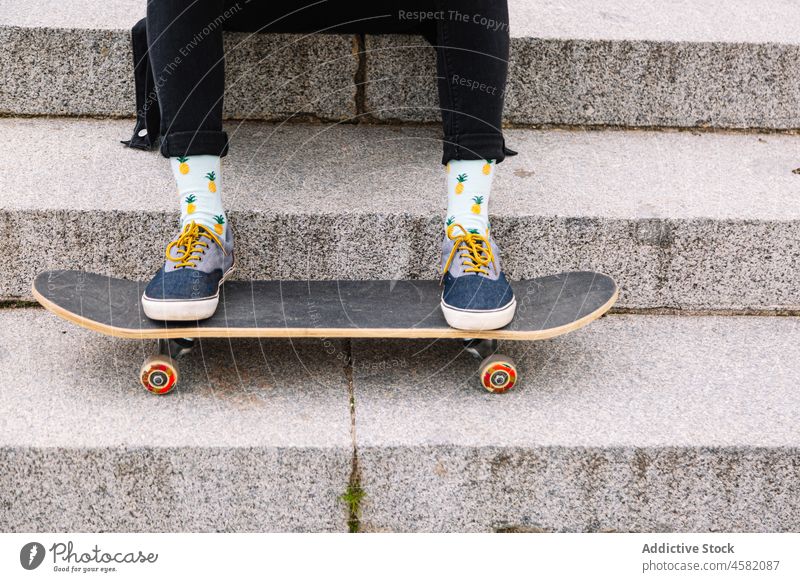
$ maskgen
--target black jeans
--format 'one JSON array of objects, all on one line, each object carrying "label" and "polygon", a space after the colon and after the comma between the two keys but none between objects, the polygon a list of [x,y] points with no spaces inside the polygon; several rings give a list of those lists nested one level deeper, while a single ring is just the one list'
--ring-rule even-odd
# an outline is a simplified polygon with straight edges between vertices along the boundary
[{"label": "black jeans", "polygon": [[[436,47],[438,88],[444,129],[443,164],[455,159],[492,159],[501,162],[507,153],[501,127],[509,48],[508,8],[506,0],[374,0],[368,8],[346,0],[287,0],[280,2],[256,0],[148,0],[146,21],[147,47],[153,77],[162,79],[157,88],[162,140],[161,151],[164,156],[226,155],[229,139],[222,129],[222,99],[224,92],[223,30],[255,32],[338,33],[356,34],[377,33],[421,34]],[[186,46],[192,46],[190,58],[179,58]]]}]

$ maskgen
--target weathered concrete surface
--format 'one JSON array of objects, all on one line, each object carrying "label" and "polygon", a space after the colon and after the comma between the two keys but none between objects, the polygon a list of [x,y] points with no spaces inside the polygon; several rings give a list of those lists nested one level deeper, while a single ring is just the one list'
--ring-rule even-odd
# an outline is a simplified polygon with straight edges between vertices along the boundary
[{"label": "weathered concrete surface", "polygon": [[[800,21],[797,1],[708,0],[701,3],[685,0],[661,5],[643,0],[615,0],[599,4],[590,0],[571,2],[513,0],[510,4],[512,49],[506,121],[521,124],[589,124],[635,126],[684,126],[800,128],[800,45],[796,34]],[[0,113],[62,115],[131,115],[134,109],[128,30],[145,12],[139,0],[119,0],[111,6],[98,0],[85,0],[79,3],[41,0],[23,3],[1,0],[0,5]],[[329,119],[350,119],[357,112],[355,78],[357,61],[351,36],[230,35],[227,42],[228,88],[225,111],[228,117],[276,120],[298,113]],[[366,74],[366,108],[375,120],[438,120],[432,53],[421,38],[368,36],[364,61]]]},{"label": "weathered concrete surface", "polygon": [[532,3],[525,0],[509,0],[513,31],[512,36],[538,36],[542,38],[566,38],[669,41],[695,41],[745,43],[770,42],[792,44],[797,40],[796,32],[800,22],[797,0],[727,0],[707,0],[699,3],[692,0],[673,0],[668,6],[643,0],[605,0],[601,4],[591,0],[538,0]]},{"label": "weathered concrete surface", "polygon": [[338,497],[345,492],[351,472],[352,446],[348,387],[339,345],[314,341],[274,342],[207,340],[181,362],[182,380],[174,393],[163,397],[150,396],[138,383],[139,366],[156,343],[113,339],[76,327],[40,309],[0,310],[0,509],[0,531],[346,531],[347,510]]},{"label": "weathered concrete surface", "polygon": [[[612,274],[622,286],[621,306],[697,309],[794,309],[800,307],[800,205],[796,204],[800,177],[794,173],[800,139],[795,136],[625,131],[507,131],[508,143],[521,153],[500,165],[491,203],[493,225],[511,277],[522,278],[587,267]],[[438,132],[431,128],[229,124],[233,150],[225,161],[221,187],[237,237],[238,278],[436,278],[444,206]],[[123,121],[0,119],[0,132],[16,145],[0,161],[4,184],[0,194],[0,297],[27,297],[35,273],[52,267],[78,268],[144,280],[158,269],[165,245],[177,222],[177,207],[169,167],[159,155],[123,149],[115,140],[126,136],[129,124]]]},{"label": "weathered concrete surface", "polygon": [[506,342],[501,349],[520,365],[522,382],[505,396],[490,395],[478,386],[477,363],[454,342],[411,342],[355,341],[353,350],[357,445],[362,487],[366,492],[361,522],[366,531],[486,531],[508,529],[555,531],[797,531],[800,526],[800,438],[795,421],[800,411],[799,380],[800,322],[797,318],[625,316],[609,316],[580,331],[545,342]]},{"label": "weathered concrete surface", "polygon": [[352,453],[347,361],[352,367],[360,483],[366,494],[359,521],[364,531],[796,531],[800,525],[800,445],[798,441],[800,322],[797,318],[729,317],[609,316],[578,332],[542,343],[505,343],[503,350],[519,362],[523,380],[513,392],[495,397],[478,388],[475,362],[454,342],[354,341],[352,351],[332,341],[206,341],[181,364],[181,387],[166,397],[149,396],[138,384],[135,372],[152,345],[90,333],[37,308],[0,311],[0,528],[7,531],[341,531],[347,528],[345,508],[339,499],[349,481]]},{"label": "weathered concrete surface", "polygon": [[[518,124],[559,124],[636,126],[800,128],[800,44],[795,30],[800,26],[800,5],[794,0],[763,2],[715,0],[698,3],[687,0],[660,4],[638,0],[615,0],[599,3],[587,0],[574,2],[513,0],[510,4],[512,45],[505,121]],[[431,121],[440,119],[434,81],[434,52],[421,37],[368,36],[366,42],[367,63],[366,108],[379,121]]]},{"label": "weathered concrete surface", "polygon": [[[25,115],[78,115],[133,116],[136,110],[133,77],[130,29],[145,13],[145,4],[139,1],[121,0],[112,5],[94,0],[73,3],[39,0],[24,4],[3,0],[0,4],[0,114]],[[346,35],[302,35],[225,33],[226,87],[224,110],[226,117],[242,119],[285,119],[295,115],[332,119],[348,119],[355,113],[355,86],[353,80],[358,65],[353,37]]]}]

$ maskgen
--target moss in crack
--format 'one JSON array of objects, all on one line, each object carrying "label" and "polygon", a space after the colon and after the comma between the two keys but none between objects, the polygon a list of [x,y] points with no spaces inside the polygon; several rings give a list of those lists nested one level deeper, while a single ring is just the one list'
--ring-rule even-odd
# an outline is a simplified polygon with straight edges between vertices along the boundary
[{"label": "moss in crack", "polygon": [[360,520],[361,504],[366,494],[357,481],[351,481],[345,493],[340,498],[343,503],[347,506],[348,514],[348,529],[350,533],[358,533],[360,529]]}]

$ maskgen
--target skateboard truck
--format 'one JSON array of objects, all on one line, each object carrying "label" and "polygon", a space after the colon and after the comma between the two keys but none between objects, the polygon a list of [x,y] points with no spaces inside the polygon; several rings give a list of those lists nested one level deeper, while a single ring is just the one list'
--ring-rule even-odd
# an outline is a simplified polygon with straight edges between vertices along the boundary
[{"label": "skateboard truck", "polygon": [[194,345],[194,340],[190,338],[172,338],[168,339],[158,339],[158,353],[147,358],[141,368],[140,373],[140,380],[143,386],[152,393],[160,395],[168,393],[177,385],[179,378],[179,373],[176,360],[180,357],[191,352]]},{"label": "skateboard truck", "polygon": [[477,339],[469,338],[463,340],[465,350],[478,359],[483,359],[495,354],[498,347],[498,341],[495,339]]},{"label": "skateboard truck", "polygon": [[498,343],[497,339],[483,339],[472,338],[464,340],[464,347],[466,351],[475,357],[482,360],[479,369],[479,376],[482,386],[487,390],[493,393],[502,393],[511,389],[516,382],[518,375],[516,363],[510,358],[497,353]]}]

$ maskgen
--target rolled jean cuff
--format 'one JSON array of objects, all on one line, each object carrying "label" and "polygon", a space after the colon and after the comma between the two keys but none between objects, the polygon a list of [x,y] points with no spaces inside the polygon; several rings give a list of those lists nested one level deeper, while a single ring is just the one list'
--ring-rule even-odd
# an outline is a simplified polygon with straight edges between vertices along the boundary
[{"label": "rolled jean cuff", "polygon": [[503,135],[496,133],[483,133],[479,134],[466,134],[455,136],[444,136],[442,164],[446,164],[453,160],[493,160],[497,163],[503,162],[508,152]]},{"label": "rolled jean cuff", "polygon": [[164,157],[170,157],[207,155],[224,156],[228,153],[228,137],[226,132],[222,131],[202,131],[173,132],[163,137],[160,149],[161,153]]}]

